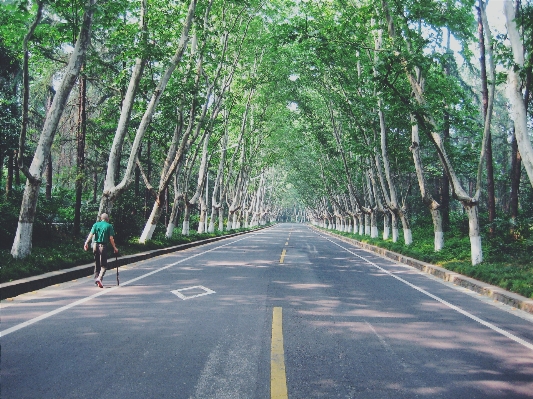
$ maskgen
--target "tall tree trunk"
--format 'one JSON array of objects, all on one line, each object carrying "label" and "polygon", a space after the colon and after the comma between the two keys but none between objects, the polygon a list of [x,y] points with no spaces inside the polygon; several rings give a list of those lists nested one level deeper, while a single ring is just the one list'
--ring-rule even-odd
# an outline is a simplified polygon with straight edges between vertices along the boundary
[{"label": "tall tree trunk", "polygon": [[98,174],[96,168],[95,168],[93,172],[93,195],[92,202],[95,203],[96,203],[97,199],[98,183]]},{"label": "tall tree trunk", "polygon": [[[135,168],[134,185],[134,194],[137,199],[140,195],[140,184],[141,176],[140,169],[137,164]],[[139,159],[141,158],[142,152],[142,146],[139,150]]]},{"label": "tall tree trunk", "polygon": [[197,230],[199,234],[201,234],[205,232],[205,226],[207,211],[207,205],[203,196],[201,195],[199,199],[200,203],[200,214],[198,230]]},{"label": "tall tree trunk", "polygon": [[17,229],[11,252],[13,258],[24,258],[31,253],[33,228],[39,190],[42,182],[42,176],[58,124],[65,107],[66,102],[75,83],[85,58],[85,53],[90,41],[90,30],[92,23],[92,18],[95,8],[96,0],[88,0],[85,6],[85,11],[82,24],[76,45],[71,55],[59,89],[54,97],[51,109],[46,118],[41,135],[30,168],[24,167],[23,170],[27,178]]},{"label": "tall tree trunk", "polygon": [[[147,177],[148,181],[151,181],[152,162],[151,161],[151,141],[149,137],[147,145]],[[145,214],[143,218],[148,219],[150,214],[149,207],[149,203],[152,201],[151,192],[147,187],[145,190],[144,200],[144,204]],[[160,214],[159,211],[158,214]]]},{"label": "tall tree trunk", "polygon": [[190,220],[189,222],[190,216],[190,212],[191,204],[190,206],[187,199],[185,196],[184,205],[184,217],[182,229],[182,235],[189,235],[190,231]]},{"label": "tall tree trunk", "polygon": [[[523,84],[520,74],[521,70],[515,70],[513,65],[508,71],[508,79],[507,94],[510,104],[510,114],[515,126],[515,134],[522,161],[531,185],[533,186],[533,147],[529,136],[527,124],[527,111],[525,106],[522,92]],[[504,9],[506,20],[508,35],[512,50],[514,62],[520,68],[524,68],[524,46],[515,20],[516,15],[514,6],[512,0],[504,0]]]},{"label": "tall tree trunk", "polygon": [[4,174],[3,172],[4,168],[5,152],[5,151],[2,145],[0,145],[0,185],[3,181]]},{"label": "tall tree trunk", "polygon": [[224,208],[222,205],[218,210],[218,229],[220,232],[224,231]]},{"label": "tall tree trunk", "polygon": [[[494,227],[493,223],[496,217],[494,180],[492,146],[492,139],[490,130],[489,129],[486,145],[486,162],[487,184],[487,196],[488,216],[490,225],[489,230],[490,234],[494,235]],[[477,9],[478,13],[478,36],[480,52],[480,77],[481,77],[483,120],[487,119],[487,113],[489,102],[489,92],[488,88],[485,49],[485,38],[482,17],[482,3]]]},{"label": "tall tree trunk", "polygon": [[[512,224],[514,225],[515,221],[518,216],[519,208],[519,192],[521,176],[522,158],[518,146],[516,135],[516,129],[513,127],[512,148],[511,181],[510,213]],[[529,61],[526,68],[526,76],[524,96],[524,107],[527,115],[533,81],[533,51],[529,50]]]},{"label": "tall tree trunk", "polygon": [[[53,164],[52,155],[50,151],[46,168],[46,187],[45,194],[47,199],[49,200],[52,198],[53,180]],[[47,102],[47,114],[48,114],[52,105],[53,99],[55,94],[55,90],[51,84],[48,89],[49,92]]]},{"label": "tall tree trunk", "polygon": [[5,193],[7,198],[9,196],[13,188],[14,166],[15,161],[16,163],[16,152],[11,150],[8,154],[7,167],[8,167],[6,179]]},{"label": "tall tree trunk", "polygon": [[181,197],[178,188],[177,182],[175,176],[174,183],[174,199],[168,225],[166,231],[166,237],[170,239],[173,235],[174,230],[176,226],[179,221],[179,201]]},{"label": "tall tree trunk", "polygon": [[19,158],[18,151],[19,150],[15,151],[15,155],[13,169],[14,179],[15,185],[17,188],[20,187],[21,183],[20,174],[21,169],[19,167],[17,159]]},{"label": "tall tree trunk", "polygon": [[28,117],[29,105],[29,52],[28,45],[34,33],[34,32],[42,17],[43,5],[43,1],[37,1],[38,7],[35,19],[29,28],[28,31],[23,40],[23,57],[22,80],[22,118],[21,131],[19,137],[19,145],[17,157],[17,164],[21,169],[23,166],[23,159],[26,140],[26,136],[29,119]]},{"label": "tall tree trunk", "polygon": [[[440,223],[435,224],[435,218],[433,218],[435,229],[439,229],[442,239],[437,244],[437,230],[435,230],[435,250],[438,251],[437,248],[442,248],[444,244],[444,232],[449,230],[450,224],[450,184],[447,173],[443,170],[441,178],[439,179],[438,192],[438,202],[436,201],[440,206],[438,212],[441,214]],[[453,53],[450,48],[450,40],[451,36],[450,29],[447,29],[447,49],[444,67],[444,72],[446,76],[450,76],[450,65],[453,59]],[[447,105],[443,117],[443,141],[446,146],[450,139],[450,113],[448,112]]]},{"label": "tall tree trunk", "polygon": [[46,169],[46,181],[45,196],[49,201],[52,197],[53,181],[53,163],[52,154],[50,153],[48,157],[48,159]]},{"label": "tall tree trunk", "polygon": [[383,222],[384,226],[383,235],[383,240],[388,240],[390,235],[390,214],[389,212],[385,212],[383,215]]},{"label": "tall tree trunk", "polygon": [[79,81],[79,109],[77,133],[77,160],[76,189],[74,224],[74,235],[79,236],[81,229],[81,211],[83,187],[85,168],[85,155],[86,125],[86,77],[82,75]]},{"label": "tall tree trunk", "polygon": [[512,220],[513,224],[518,216],[519,201],[519,192],[521,176],[521,156],[518,147],[517,141],[513,130],[513,135],[511,145],[512,150],[511,157],[511,172],[510,177],[511,183],[510,206],[510,216]]}]

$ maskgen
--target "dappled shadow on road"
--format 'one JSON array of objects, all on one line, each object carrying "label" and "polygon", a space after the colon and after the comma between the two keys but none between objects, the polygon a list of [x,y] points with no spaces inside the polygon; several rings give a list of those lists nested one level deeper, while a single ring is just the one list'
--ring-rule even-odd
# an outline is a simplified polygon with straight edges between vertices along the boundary
[{"label": "dappled shadow on road", "polygon": [[272,282],[272,304],[283,307],[287,374],[290,396],[300,398],[344,397],[356,398],[533,398],[533,351],[396,281],[386,274],[367,265],[353,257],[321,255],[302,246],[298,249],[307,255],[306,262],[288,262],[277,274]]},{"label": "dappled shadow on road", "polygon": [[[256,384],[268,391],[268,365],[272,307],[282,306],[285,359],[290,398],[533,398],[533,354],[530,350],[400,283],[386,274],[352,257],[292,239],[283,264],[279,261],[283,244],[274,253],[259,245],[225,247],[204,258],[195,258],[113,290],[114,276],[110,273],[105,280],[107,293],[40,323],[38,335],[54,339],[29,341],[26,346],[3,357],[3,374],[14,379],[3,391],[21,397],[39,397],[33,389],[38,385],[52,398],[54,386],[63,386],[68,395],[54,397],[88,397],[97,384],[101,388],[100,397],[166,397],[157,390],[163,387],[179,388],[180,397],[215,398],[218,387],[243,386],[260,374],[265,378]],[[88,280],[82,288],[74,287],[63,297],[39,297],[25,304],[25,317],[33,317],[98,291]],[[180,299],[171,291],[202,285],[216,293],[188,300]],[[120,275],[123,283],[163,265],[154,260]],[[167,265],[184,257],[170,255],[162,258]]]}]

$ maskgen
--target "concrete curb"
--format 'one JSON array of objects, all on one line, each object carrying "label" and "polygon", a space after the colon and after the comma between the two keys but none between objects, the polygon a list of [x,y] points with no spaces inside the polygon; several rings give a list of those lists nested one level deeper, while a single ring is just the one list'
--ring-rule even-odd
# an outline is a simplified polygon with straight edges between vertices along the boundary
[{"label": "concrete curb", "polygon": [[472,278],[450,271],[442,267],[424,262],[393,252],[389,250],[365,243],[346,237],[338,235],[332,232],[326,231],[310,226],[315,230],[366,250],[371,251],[383,257],[414,267],[419,270],[437,277],[441,279],[455,284],[491,298],[497,301],[533,314],[533,300],[527,298],[518,294],[513,293],[496,286],[476,280]]},{"label": "concrete curb", "polygon": [[[21,279],[6,283],[0,284],[0,300],[14,297],[29,292],[41,289],[55,284],[59,284],[79,278],[86,277],[93,274],[94,270],[94,263],[93,263],[70,268]],[[111,259],[108,260],[108,270],[125,265],[152,258],[162,255],[210,243],[264,229],[272,226],[267,226],[248,231],[219,236],[166,248],[158,249]]]}]

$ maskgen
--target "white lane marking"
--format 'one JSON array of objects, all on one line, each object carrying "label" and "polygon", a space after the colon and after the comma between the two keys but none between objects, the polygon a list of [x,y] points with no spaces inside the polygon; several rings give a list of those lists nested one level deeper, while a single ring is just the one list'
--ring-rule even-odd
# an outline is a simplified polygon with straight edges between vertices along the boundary
[{"label": "white lane marking", "polygon": [[518,337],[468,312],[417,286],[392,273],[371,261],[353,252],[347,248],[318,233],[316,234],[348,252],[349,253],[361,259],[382,271],[392,277],[437,301],[454,310],[475,321],[512,340],[522,345],[531,350],[533,350],[533,344]]},{"label": "white lane marking", "polygon": [[[103,290],[88,297],[84,298],[34,318],[2,331],[0,331],[0,337],[2,337],[50,317],[98,297],[112,292],[119,288],[119,286],[113,286],[112,288]],[[188,257],[158,269],[122,283],[120,287],[126,286],[132,283],[152,275],[199,256],[241,241],[251,237],[249,236],[242,238],[194,255]],[[254,236],[262,233],[262,231],[251,234]]]},{"label": "white lane marking", "polygon": [[[174,294],[183,300],[186,300],[195,298],[207,295],[216,293],[216,292],[203,286],[192,286],[194,287],[189,287],[171,291]],[[204,291],[205,292],[199,294],[188,296],[185,295],[181,292],[185,291],[192,290],[194,289],[199,289]]]}]

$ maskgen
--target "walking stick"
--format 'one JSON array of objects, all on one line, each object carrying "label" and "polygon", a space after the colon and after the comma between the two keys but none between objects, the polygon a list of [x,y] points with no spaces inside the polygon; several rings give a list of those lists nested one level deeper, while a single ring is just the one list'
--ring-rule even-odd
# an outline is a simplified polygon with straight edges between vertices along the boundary
[{"label": "walking stick", "polygon": [[116,267],[116,272],[117,286],[119,286],[119,272],[118,257],[118,253],[119,252],[115,253],[116,257],[116,263],[115,261]]}]

